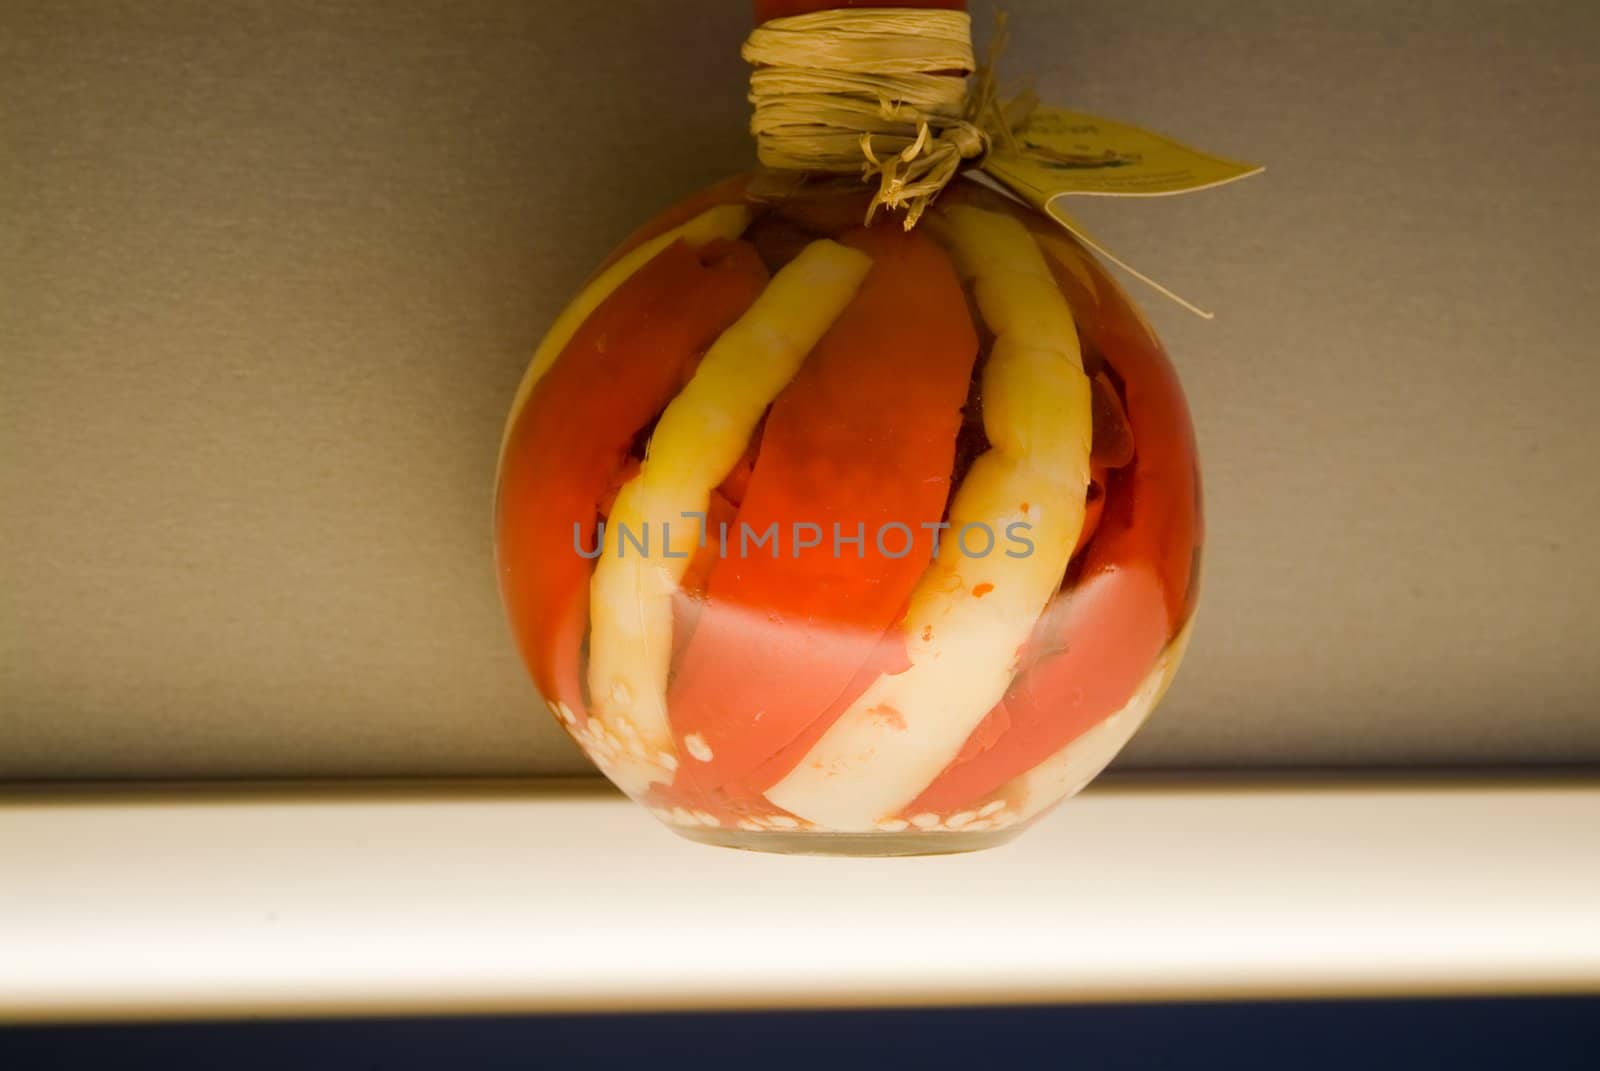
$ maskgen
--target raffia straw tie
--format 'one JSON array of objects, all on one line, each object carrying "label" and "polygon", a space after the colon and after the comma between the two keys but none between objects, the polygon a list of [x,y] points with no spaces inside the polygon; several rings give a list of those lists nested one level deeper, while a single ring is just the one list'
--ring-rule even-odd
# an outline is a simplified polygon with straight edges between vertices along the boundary
[{"label": "raffia straw tie", "polygon": [[987,151],[991,136],[979,122],[992,103],[992,92],[969,93],[969,81],[988,86],[988,78],[969,79],[978,66],[972,47],[970,17],[959,11],[839,9],[767,21],[752,32],[742,48],[743,59],[757,66],[751,77],[752,127],[761,164],[774,169],[862,174],[867,181],[877,177],[879,186],[868,212],[868,220],[879,207],[905,210],[905,227],[912,228],[929,202],[957,173],[963,161],[977,158]]}]

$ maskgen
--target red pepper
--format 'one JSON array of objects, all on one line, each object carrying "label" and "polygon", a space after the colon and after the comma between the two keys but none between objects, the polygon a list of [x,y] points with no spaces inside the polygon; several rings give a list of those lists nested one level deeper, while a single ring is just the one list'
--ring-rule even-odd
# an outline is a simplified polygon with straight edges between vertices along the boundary
[{"label": "red pepper", "polygon": [[1072,274],[1047,255],[1062,290],[1074,295],[1073,308],[1083,311],[1083,331],[1122,383],[1135,451],[1131,465],[1109,474],[1104,509],[1075,586],[1052,603],[1031,637],[1014,684],[946,770],[903,813],[949,812],[981,798],[1040,762],[1122,707],[1138,688],[1164,647],[1191,611],[1194,552],[1201,534],[1193,429],[1176,376],[1158,345],[1109,287],[1103,288],[1099,312]]},{"label": "red pepper", "polygon": [[745,194],[751,178],[749,173],[742,173],[723,180],[677,203],[640,226],[615,248],[595,270],[590,278],[597,276],[636,247],[659,235],[688,222],[708,210],[726,204],[738,204],[746,200]]},{"label": "red pepper", "polygon": [[[957,811],[1036,765],[1122,707],[1136,691],[1168,639],[1160,585],[1149,569],[1108,567],[1094,562],[1071,592],[1059,598],[1040,623],[1023,666],[1007,694],[974,733],[961,753],[903,813]],[[1106,518],[1094,549],[1116,541],[1108,529],[1121,522]],[[1124,495],[1112,505],[1129,501]]]},{"label": "red pepper", "polygon": [[[931,559],[932,533],[920,525],[939,521],[948,497],[955,441],[978,344],[958,279],[946,254],[927,237],[890,223],[845,235],[841,243],[865,251],[875,262],[860,290],[771,408],[738,517],[738,530],[761,535],[775,524],[779,551],[735,544],[712,569],[704,611],[676,674],[668,705],[676,736],[699,738],[682,751],[713,758],[685,762],[684,770],[704,788],[748,780],[760,766],[769,784],[787,771],[770,767],[770,760],[811,726],[848,706],[848,690],[905,608],[907,598]],[[802,550],[794,538],[796,521],[818,525],[822,544]],[[834,527],[847,536],[865,533],[862,546],[843,545],[835,557]]]},{"label": "red pepper", "polygon": [[[1195,552],[1203,537],[1197,457],[1192,423],[1179,381],[1160,345],[1133,307],[1087,253],[1055,223],[1020,209],[1009,199],[973,183],[955,183],[941,195],[944,200],[1013,214],[1037,236],[1058,286],[1068,297],[1088,352],[1102,358],[1122,387],[1123,419],[1133,432],[1137,477],[1126,489],[1137,498],[1133,516],[1137,532],[1128,536],[1139,548],[1126,558],[1144,562],[1160,576],[1171,632],[1174,636],[1188,618],[1197,594]],[[1102,405],[1107,400],[1097,388],[1094,450],[1102,461],[1109,458],[1116,435],[1102,435]],[[1097,280],[1096,292],[1091,294],[1064,258],[1073,258],[1084,276]]]},{"label": "red pepper", "polygon": [[668,247],[623,283],[587,318],[535,389],[518,418],[507,446],[496,506],[501,592],[525,659],[546,701],[563,704],[579,717],[585,709],[579,679],[579,650],[587,624],[589,579],[595,563],[578,552],[594,550],[600,503],[627,463],[630,444],[670,400],[711,342],[749,307],[766,283],[767,273],[753,247],[743,242],[714,242],[696,250],[679,241]]},{"label": "red pepper", "polygon": [[1110,471],[1124,466],[1131,462],[1134,452],[1133,440],[1122,405],[1108,377],[1102,370],[1093,376],[1093,440],[1091,458],[1091,476],[1084,521],[1071,558],[1076,559],[1092,541],[1101,519],[1105,503],[1105,491]]},{"label": "red pepper", "polygon": [[[1101,277],[1099,310],[1084,317],[1083,326],[1087,339],[1121,381],[1127,422],[1133,433],[1135,463],[1123,472],[1122,492],[1131,498],[1126,546],[1118,562],[1144,564],[1159,577],[1166,609],[1169,636],[1176,635],[1191,614],[1198,589],[1195,552],[1204,539],[1195,433],[1179,379],[1160,345],[1125,298],[1106,280]],[[1046,231],[1045,250],[1058,284],[1086,308],[1094,308],[1076,276],[1057,260],[1059,255],[1080,255],[1096,276],[1101,273],[1084,254],[1077,253],[1066,236]]]}]

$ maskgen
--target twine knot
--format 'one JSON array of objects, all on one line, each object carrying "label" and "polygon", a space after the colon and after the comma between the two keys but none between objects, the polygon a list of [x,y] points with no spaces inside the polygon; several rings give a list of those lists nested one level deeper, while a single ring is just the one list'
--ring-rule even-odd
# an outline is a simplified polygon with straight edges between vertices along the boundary
[{"label": "twine knot", "polygon": [[859,174],[879,184],[866,213],[869,222],[879,208],[905,212],[904,227],[911,230],[927,206],[969,161],[980,160],[996,140],[1010,141],[1011,116],[996,104],[992,68],[1005,39],[1003,22],[985,65],[979,65],[972,50],[970,16],[960,11],[839,9],[771,20],[753,30],[740,54],[756,68],[751,74],[752,129],[762,165],[776,169]]}]

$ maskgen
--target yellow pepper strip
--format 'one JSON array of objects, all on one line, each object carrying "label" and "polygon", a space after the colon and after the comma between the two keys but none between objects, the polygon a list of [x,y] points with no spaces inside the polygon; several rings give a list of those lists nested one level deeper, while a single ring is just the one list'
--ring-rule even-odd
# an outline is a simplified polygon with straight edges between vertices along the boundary
[{"label": "yellow pepper strip", "polygon": [[[939,554],[911,597],[904,627],[910,668],[872,683],[791,772],[765,794],[771,802],[823,828],[868,831],[914,799],[958,753],[966,739],[1006,691],[1022,646],[1047,603],[1058,589],[1084,519],[1092,435],[1091,385],[1084,373],[1073,318],[1033,237],[1010,216],[962,206],[942,211],[930,224],[951,251],[961,277],[972,280],[980,314],[996,338],[982,378],[984,425],[992,448],[977,459],[956,492]],[[1034,549],[1023,557],[1008,557],[1007,531],[1020,523]],[[967,525],[977,525],[964,545],[960,537]],[[985,554],[985,528],[996,540]]]},{"label": "yellow pepper strip", "polygon": [[[666,688],[672,644],[672,599],[702,532],[692,514],[706,515],[711,492],[736,465],[765,409],[795,375],[806,356],[853,297],[873,262],[867,255],[826,239],[813,242],[775,275],[757,300],[710,348],[687,385],[665,409],[655,429],[639,473],[620,489],[610,514],[602,552],[591,585],[591,628],[589,654],[590,714],[626,739],[638,739],[645,754],[674,753],[666,707]],[[642,544],[648,538],[648,554],[627,538],[624,529]]]},{"label": "yellow pepper strip", "polygon": [[1172,681],[1185,652],[1192,626],[1192,619],[1169,644],[1135,694],[1123,707],[996,791],[993,798],[1007,800],[1012,808],[1004,812],[1008,820],[1025,821],[1078,792],[1103,770],[1142,725],[1161,700]]},{"label": "yellow pepper strip", "polygon": [[723,205],[708,210],[685,223],[643,243],[620,258],[595,277],[559,315],[538,346],[520,382],[503,433],[499,456],[502,463],[511,432],[523,406],[540,380],[593,311],[624,282],[663,250],[681,238],[694,247],[716,239],[736,239],[749,226],[752,210],[744,205]]}]

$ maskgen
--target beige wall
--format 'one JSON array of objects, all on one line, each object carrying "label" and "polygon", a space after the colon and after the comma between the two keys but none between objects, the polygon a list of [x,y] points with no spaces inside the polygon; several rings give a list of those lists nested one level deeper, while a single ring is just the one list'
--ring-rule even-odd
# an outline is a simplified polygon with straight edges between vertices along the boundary
[{"label": "beige wall", "polygon": [[[503,409],[539,332],[606,248],[652,210],[745,162],[741,2],[583,4],[349,0],[290,3],[37,3],[0,6],[0,776],[467,773],[573,770],[581,762],[537,707],[502,626],[489,558],[489,486]],[[1190,388],[1205,456],[1210,517],[1207,591],[1187,670],[1127,760],[1163,764],[1600,761],[1600,568],[1596,562],[1600,267],[1600,9],[1585,3],[1009,0],[1016,34],[1009,68],[1035,72],[1044,97],[1163,128],[1206,147],[1268,163],[1269,176],[1191,200],[1087,205],[1083,216],[1123,254],[1220,313],[1213,325],[1150,303]]]}]

